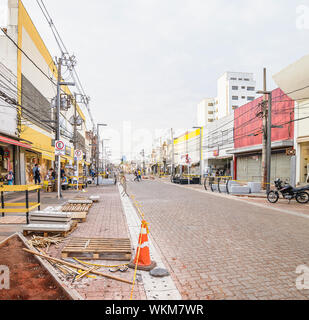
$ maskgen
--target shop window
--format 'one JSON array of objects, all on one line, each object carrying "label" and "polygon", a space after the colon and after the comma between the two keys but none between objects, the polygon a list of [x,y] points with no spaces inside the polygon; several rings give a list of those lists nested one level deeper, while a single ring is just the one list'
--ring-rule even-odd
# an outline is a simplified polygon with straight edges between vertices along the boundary
[{"label": "shop window", "polygon": [[0,180],[1,182],[5,182],[6,176],[11,169],[13,172],[12,150],[13,151],[12,147],[8,146],[1,146],[0,149]]}]

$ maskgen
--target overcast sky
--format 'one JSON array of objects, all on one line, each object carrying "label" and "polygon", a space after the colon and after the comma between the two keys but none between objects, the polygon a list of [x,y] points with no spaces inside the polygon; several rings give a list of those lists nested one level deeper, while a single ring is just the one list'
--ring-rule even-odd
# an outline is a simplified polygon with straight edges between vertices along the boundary
[{"label": "overcast sky", "polygon": [[[309,52],[309,29],[300,29],[297,23],[303,14],[301,5],[309,5],[309,1],[287,0],[167,0],[45,0],[46,5],[66,45],[77,57],[80,76],[86,91],[91,97],[91,107],[95,120],[109,124],[110,128],[121,129],[123,121],[132,121],[132,126],[138,129],[173,128],[190,128],[196,124],[196,107],[198,102],[205,97],[216,96],[216,79],[226,71],[254,72],[257,82],[257,88],[262,88],[262,69],[267,66],[268,74],[268,89],[273,89],[275,85],[270,76]],[[25,6],[54,57],[59,53],[46,22],[35,0],[23,0]]]}]

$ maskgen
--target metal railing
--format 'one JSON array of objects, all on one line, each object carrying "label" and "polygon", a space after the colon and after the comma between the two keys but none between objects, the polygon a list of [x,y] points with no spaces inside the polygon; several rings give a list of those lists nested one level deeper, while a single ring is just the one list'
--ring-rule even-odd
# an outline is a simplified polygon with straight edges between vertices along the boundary
[{"label": "metal railing", "polygon": [[207,176],[204,180],[204,187],[206,191],[208,190],[207,186],[208,184],[208,186],[212,192],[218,191],[220,193],[226,192],[227,194],[231,193],[229,191],[229,183],[232,179],[232,177],[230,176]]}]

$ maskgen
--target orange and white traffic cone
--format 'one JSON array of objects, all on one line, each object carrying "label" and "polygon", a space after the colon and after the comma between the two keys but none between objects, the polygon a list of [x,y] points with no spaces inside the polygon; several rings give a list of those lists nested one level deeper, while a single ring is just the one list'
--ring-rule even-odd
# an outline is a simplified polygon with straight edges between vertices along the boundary
[{"label": "orange and white traffic cone", "polygon": [[140,270],[149,271],[153,269],[156,265],[156,262],[152,261],[151,262],[150,254],[148,238],[148,234],[149,232],[148,227],[148,223],[144,220],[143,219],[141,228],[141,232],[139,236],[138,247],[137,245],[136,255],[134,260],[130,262],[129,267],[135,269],[137,263],[137,269]]}]

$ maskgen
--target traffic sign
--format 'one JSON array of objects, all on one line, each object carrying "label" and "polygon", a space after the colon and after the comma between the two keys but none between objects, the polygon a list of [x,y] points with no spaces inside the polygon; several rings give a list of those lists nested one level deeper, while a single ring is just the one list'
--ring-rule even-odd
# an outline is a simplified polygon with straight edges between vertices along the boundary
[{"label": "traffic sign", "polygon": [[82,150],[75,150],[75,157],[79,160],[81,160],[83,156],[83,154]]},{"label": "traffic sign", "polygon": [[60,140],[56,140],[55,143],[55,155],[65,155],[65,146],[64,142]]}]

